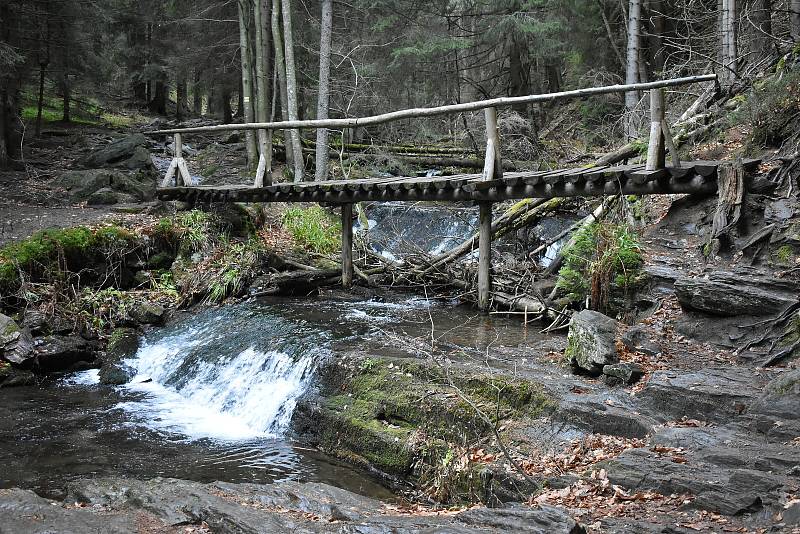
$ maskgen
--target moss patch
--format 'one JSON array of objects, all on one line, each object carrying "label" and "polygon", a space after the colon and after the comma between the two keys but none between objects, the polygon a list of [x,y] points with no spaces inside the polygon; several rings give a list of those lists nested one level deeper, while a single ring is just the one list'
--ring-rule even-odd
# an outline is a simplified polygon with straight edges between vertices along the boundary
[{"label": "moss patch", "polygon": [[[319,414],[314,414],[315,434],[323,448],[340,457],[359,464],[368,465],[390,475],[417,480],[436,499],[449,502],[469,500],[474,501],[481,492],[477,466],[472,462],[455,461],[453,457],[465,454],[463,447],[491,434],[493,424],[486,421],[449,384],[441,369],[415,361],[368,358],[348,372],[332,395],[322,400]],[[509,378],[452,372],[454,384],[491,419],[497,416],[502,420],[512,417],[535,416],[553,408],[552,401],[545,395],[540,385],[528,381]]]}]

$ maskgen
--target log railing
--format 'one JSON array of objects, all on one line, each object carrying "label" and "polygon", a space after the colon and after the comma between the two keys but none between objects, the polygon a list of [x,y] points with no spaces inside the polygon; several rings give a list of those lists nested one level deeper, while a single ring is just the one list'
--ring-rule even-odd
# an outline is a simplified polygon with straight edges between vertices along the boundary
[{"label": "log railing", "polygon": [[[503,169],[496,108],[587,97],[605,94],[650,90],[651,125],[646,166],[646,171],[657,171],[665,167],[665,148],[669,150],[673,166],[681,166],[666,120],[664,88],[717,80],[716,74],[710,74],[633,84],[596,87],[553,93],[490,99],[466,103],[427,108],[406,109],[372,116],[340,119],[302,120],[220,125],[169,129],[147,132],[151,135],[174,135],[174,158],[161,185],[168,188],[174,177],[176,186],[192,184],[187,165],[183,157],[183,135],[191,134],[254,130],[258,132],[260,157],[253,186],[259,188],[271,184],[271,131],[278,130],[332,128],[338,129],[377,125],[404,119],[429,117],[474,111],[484,110],[486,130],[486,149],[482,177],[486,181],[502,178]],[[480,204],[479,226],[478,307],[485,312],[490,304],[491,280],[490,276],[491,248],[492,202],[483,200]],[[353,279],[352,250],[352,229],[349,223],[352,216],[352,204],[342,204],[342,283],[349,288]]]}]

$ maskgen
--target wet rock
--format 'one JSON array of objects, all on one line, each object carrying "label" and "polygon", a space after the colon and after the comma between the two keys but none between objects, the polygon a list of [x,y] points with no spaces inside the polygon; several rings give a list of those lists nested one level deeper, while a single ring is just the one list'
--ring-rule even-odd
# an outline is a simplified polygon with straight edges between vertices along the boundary
[{"label": "wet rock", "polygon": [[30,332],[24,328],[20,328],[18,324],[12,319],[6,315],[0,314],[0,355],[6,360],[15,364],[22,364],[33,357],[33,341]]},{"label": "wet rock", "polygon": [[[146,481],[110,478],[79,481],[71,484],[67,502],[76,502],[102,506],[107,511],[129,515],[144,511],[169,527],[204,523],[214,532],[241,534],[271,532],[319,533],[384,532],[473,532],[502,531],[535,533],[580,534],[586,531],[561,508],[517,506],[505,508],[475,508],[453,515],[402,515],[386,513],[384,505],[376,500],[323,484],[290,482],[268,485],[220,483],[206,484],[182,480],[158,478]],[[79,510],[92,510],[93,505]]]},{"label": "wet rock", "polygon": [[39,367],[43,372],[61,371],[70,369],[79,362],[92,363],[96,360],[97,345],[79,336],[72,336],[50,335],[36,341],[35,353]]},{"label": "wet rock", "polygon": [[749,469],[722,469],[701,464],[676,462],[669,456],[665,457],[646,449],[628,449],[615,459],[608,462],[606,467],[609,479],[613,484],[617,484],[629,490],[651,490],[666,495],[687,493],[696,496],[692,506],[728,515],[733,515],[760,510],[766,505],[776,502],[778,488],[782,487],[783,481],[779,476]]},{"label": "wet rock", "polygon": [[77,201],[88,200],[97,192],[102,191],[95,199],[99,204],[101,200],[110,200],[109,191],[116,194],[116,198],[118,202],[131,200],[139,201],[152,199],[155,193],[156,184],[155,179],[142,173],[132,173],[124,170],[106,169],[91,169],[67,172],[52,181],[53,186],[65,189],[73,200]]},{"label": "wet rock", "polygon": [[764,380],[751,369],[734,367],[720,367],[688,372],[680,370],[667,370],[654,372],[639,397],[643,405],[651,410],[658,417],[674,420],[678,420],[684,417],[705,421],[726,422],[733,416],[746,412],[750,404],[760,396]]},{"label": "wet rock", "polygon": [[136,375],[136,370],[123,362],[123,360],[133,357],[137,352],[139,344],[139,334],[134,328],[117,328],[112,331],[107,347],[106,353],[99,374],[99,378],[101,383],[109,385],[119,385],[127,383]]},{"label": "wet rock", "polygon": [[615,320],[598,312],[590,310],[584,310],[573,315],[569,324],[568,344],[565,355],[573,369],[579,372],[585,372],[593,376],[599,376],[602,372],[603,366],[618,363],[618,355],[615,343],[618,324]]},{"label": "wet rock", "polygon": [[114,141],[89,155],[82,163],[85,168],[95,169],[109,167],[120,167],[133,170],[150,170],[154,169],[148,148],[149,144],[144,134],[134,134]]},{"label": "wet rock", "polygon": [[605,365],[602,370],[606,383],[610,385],[616,385],[621,384],[630,385],[640,380],[644,375],[644,370],[640,365],[633,363],[622,362],[617,364]]},{"label": "wet rock", "polygon": [[687,277],[676,280],[674,285],[679,302],[686,308],[722,316],[750,315],[755,316],[778,314],[796,301],[796,294],[776,290],[770,286],[769,281],[759,277],[740,275],[733,273],[719,272],[710,274],[705,277]]},{"label": "wet rock", "polygon": [[163,324],[165,317],[165,308],[159,304],[145,301],[146,302],[137,303],[130,309],[129,314],[133,320],[141,324],[151,324],[158,325]]},{"label": "wet rock", "polygon": [[19,369],[5,362],[0,362],[0,388],[14,387],[32,385],[36,383],[36,377],[31,371]]},{"label": "wet rock", "polygon": [[661,353],[661,347],[650,340],[649,332],[647,328],[642,325],[636,325],[631,327],[622,335],[621,340],[624,346],[629,350],[635,352],[639,352],[651,356],[655,356]]},{"label": "wet rock", "polygon": [[59,334],[69,333],[74,330],[74,323],[59,316],[52,316],[37,310],[31,309],[27,309],[23,315],[22,324],[25,328],[29,329],[31,333],[35,335],[52,333]]},{"label": "wet rock", "polygon": [[2,523],[0,531],[18,534],[43,534],[57,532],[61,534],[82,534],[88,532],[102,532],[112,534],[133,534],[138,532],[136,517],[132,515],[99,514],[94,511],[64,507],[61,503],[42,498],[31,491],[13,488],[0,490],[0,510],[2,510]]}]

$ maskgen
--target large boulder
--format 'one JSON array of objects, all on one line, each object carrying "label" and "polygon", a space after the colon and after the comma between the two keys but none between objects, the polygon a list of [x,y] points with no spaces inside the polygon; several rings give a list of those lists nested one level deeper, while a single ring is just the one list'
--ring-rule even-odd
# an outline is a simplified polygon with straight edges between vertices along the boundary
[{"label": "large boulder", "polygon": [[16,364],[22,364],[33,357],[33,341],[30,332],[26,329],[22,328],[12,319],[6,315],[0,314],[0,355],[7,361]]},{"label": "large boulder", "polygon": [[149,143],[144,135],[137,133],[113,141],[104,147],[95,151],[81,162],[84,167],[91,169],[114,167],[135,170],[155,171],[148,147]]},{"label": "large boulder", "polygon": [[[156,186],[155,179],[145,174],[113,169],[93,169],[66,172],[54,180],[53,185],[66,190],[74,201],[90,200],[100,203],[112,200],[106,196],[108,191],[125,195],[137,201],[148,200],[153,198]],[[121,201],[118,195],[114,201]]]},{"label": "large boulder", "polygon": [[82,363],[84,368],[93,365],[96,359],[97,345],[79,336],[70,336],[52,335],[37,340],[35,351],[39,367],[42,371],[49,372],[76,369],[76,364]]},{"label": "large boulder", "polygon": [[599,376],[603,371],[604,366],[617,363],[619,358],[616,346],[616,339],[619,322],[601,313],[590,310],[584,310],[572,315],[569,327],[568,346],[564,354],[574,371],[586,373],[592,376]]},{"label": "large boulder", "polygon": [[748,315],[752,316],[769,315],[780,313],[792,304],[797,303],[796,288],[773,282],[770,278],[742,275],[726,272],[714,272],[702,277],[687,277],[676,280],[674,285],[678,299],[683,307],[720,316]]}]

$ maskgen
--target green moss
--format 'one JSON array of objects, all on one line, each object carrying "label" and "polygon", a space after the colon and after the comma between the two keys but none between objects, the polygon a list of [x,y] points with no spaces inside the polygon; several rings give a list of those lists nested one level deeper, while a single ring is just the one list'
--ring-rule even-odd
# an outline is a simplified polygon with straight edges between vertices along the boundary
[{"label": "green moss", "polygon": [[290,233],[298,244],[308,250],[321,254],[331,254],[341,249],[341,223],[333,218],[329,213],[319,206],[313,206],[306,208],[291,208],[284,213],[283,222],[284,226]]},{"label": "green moss", "polygon": [[[390,474],[408,476],[413,465],[436,464],[447,444],[474,440],[491,433],[491,426],[479,416],[471,404],[462,399],[447,382],[440,369],[411,361],[398,362],[370,357],[350,374],[340,390],[323,402],[324,421],[320,423],[322,447],[341,457],[370,465]],[[454,377],[455,385],[476,405],[491,418],[498,414],[502,418],[525,415],[534,416],[553,406],[538,384],[504,377],[473,375]],[[427,446],[433,441],[440,444],[435,455]],[[420,435],[427,437],[421,445],[416,439]]]},{"label": "green moss", "polygon": [[622,224],[618,225],[594,223],[583,228],[574,236],[573,243],[564,252],[564,264],[558,274],[557,287],[571,302],[580,303],[589,298],[593,307],[602,310],[613,310],[616,302],[631,289],[641,284],[644,275],[642,268],[644,262],[637,235],[627,226]]},{"label": "green moss", "polygon": [[26,239],[7,245],[0,250],[0,287],[11,292],[20,281],[20,271],[41,275],[59,260],[63,260],[67,266],[74,265],[80,266],[93,254],[105,248],[132,241],[136,237],[129,231],[116,225],[94,229],[83,227],[43,230]]},{"label": "green moss", "polygon": [[775,263],[779,265],[785,266],[789,266],[793,263],[794,253],[794,248],[790,245],[783,245],[776,250],[773,257]]}]

